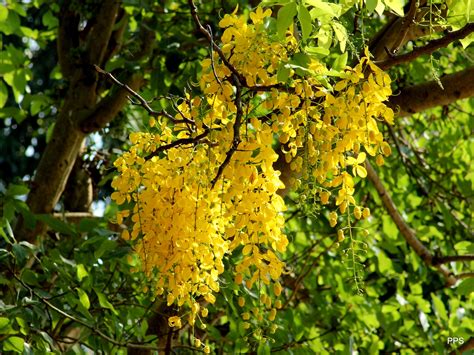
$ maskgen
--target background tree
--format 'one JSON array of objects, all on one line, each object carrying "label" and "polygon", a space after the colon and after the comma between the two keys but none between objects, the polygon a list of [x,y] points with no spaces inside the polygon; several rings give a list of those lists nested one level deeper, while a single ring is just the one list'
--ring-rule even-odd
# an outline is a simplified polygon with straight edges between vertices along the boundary
[{"label": "background tree", "polygon": [[[351,349],[367,352],[441,353],[454,350],[447,337],[464,338],[459,350],[472,349],[472,192],[473,118],[474,72],[472,66],[473,10],[466,1],[331,3],[320,1],[264,1],[263,6],[273,6],[274,18],[266,21],[268,33],[284,33],[289,28],[298,40],[296,52],[327,64],[338,76],[346,64],[355,65],[368,44],[376,64],[391,75],[393,95],[388,103],[398,115],[393,126],[380,125],[394,152],[380,169],[367,164],[368,181],[358,180],[356,198],[373,211],[369,220],[355,222],[354,238],[362,248],[356,248],[346,239],[336,248],[336,230],[330,227],[330,213],[321,205],[319,191],[308,189],[285,191],[287,210],[285,228],[290,243],[283,258],[288,268],[282,277],[282,306],[273,322],[256,322],[244,330],[245,319],[239,305],[242,294],[258,303],[259,296],[235,284],[231,257],[227,259],[216,304],[210,305],[206,326],[170,328],[168,318],[179,311],[153,292],[151,282],[139,271],[140,264],[129,243],[117,237],[125,226],[112,224],[118,207],[110,199],[112,177],[117,174],[112,162],[130,147],[129,133],[147,130],[151,112],[178,114],[185,92],[193,93],[202,68],[200,62],[221,47],[219,21],[238,6],[237,12],[246,15],[259,4],[243,1],[197,3],[198,14],[191,15],[192,1],[107,1],[7,2],[0,7],[1,52],[0,57],[0,112],[3,135],[1,142],[2,217],[0,339],[3,351],[61,351],[83,352],[87,349],[110,352],[126,349],[132,354],[160,349],[167,352],[214,351],[222,352],[257,351],[346,352]],[[290,70],[308,71],[308,62],[295,55],[278,71],[280,83],[287,83]],[[346,256],[355,250],[364,270],[354,278]],[[291,172],[282,158],[277,163],[288,186]],[[90,211],[104,209],[104,217],[94,217]],[[360,295],[353,287],[361,280]],[[204,27],[196,26],[197,15]]]}]

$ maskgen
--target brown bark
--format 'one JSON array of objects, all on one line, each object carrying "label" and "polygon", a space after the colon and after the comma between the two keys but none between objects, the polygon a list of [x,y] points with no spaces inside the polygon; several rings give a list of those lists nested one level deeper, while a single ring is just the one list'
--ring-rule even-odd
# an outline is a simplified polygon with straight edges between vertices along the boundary
[{"label": "brown bark", "polygon": [[474,96],[474,66],[463,71],[444,76],[440,79],[443,89],[436,81],[432,81],[410,87],[405,88],[390,98],[389,105],[398,111],[398,116],[405,116],[432,108],[438,106],[448,105],[458,100]]},{"label": "brown bark", "polygon": [[396,65],[412,61],[422,55],[430,54],[441,48],[447,47],[451,43],[457,40],[462,39],[466,37],[470,34],[474,32],[474,23],[470,23],[465,26],[459,30],[451,32],[442,37],[438,39],[433,40],[429,42],[425,45],[417,48],[410,52],[403,54],[391,57],[385,60],[376,63],[381,69],[385,70]]},{"label": "brown bark", "polygon": [[[101,4],[96,16],[89,21],[85,38],[82,38],[78,28],[80,16],[69,9],[68,5],[63,6],[60,14],[57,46],[60,66],[63,76],[69,80],[69,88],[55,123],[51,138],[42,156],[33,180],[27,202],[32,213],[39,214],[52,212],[63,191],[86,134],[82,130],[79,124],[96,111],[98,76],[94,69],[93,65],[103,61],[113,29],[120,2],[113,0],[105,0]],[[44,224],[38,223],[34,231],[26,228],[20,218],[15,231],[18,239],[34,242],[37,236],[42,234],[45,229]],[[122,106],[127,102],[122,93],[122,102]],[[106,124],[104,120],[99,125]],[[116,108],[120,106],[116,101]],[[111,114],[108,119],[112,119]]]},{"label": "brown bark", "polygon": [[387,60],[398,52],[406,43],[431,34],[442,31],[444,27],[435,23],[445,17],[447,8],[442,11],[439,17],[433,16],[431,20],[433,24],[427,25],[425,18],[431,7],[425,6],[427,2],[422,0],[418,4],[417,0],[410,0],[409,9],[404,17],[394,17],[388,21],[386,25],[376,34],[370,42],[369,48],[376,61],[382,61]]},{"label": "brown bark", "polygon": [[457,349],[450,352],[450,355],[454,355],[463,354],[468,351],[474,349],[474,339],[472,336],[471,338]]},{"label": "brown bark", "polygon": [[63,202],[65,211],[84,212],[89,212],[93,199],[93,187],[92,180],[89,174],[82,157],[82,153],[79,153],[74,164],[68,179],[66,185],[63,195]]}]

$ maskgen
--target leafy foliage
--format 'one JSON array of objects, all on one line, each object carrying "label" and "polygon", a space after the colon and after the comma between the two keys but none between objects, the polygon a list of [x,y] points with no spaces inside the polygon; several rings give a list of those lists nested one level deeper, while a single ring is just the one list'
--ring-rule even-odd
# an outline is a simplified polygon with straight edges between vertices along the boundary
[{"label": "leafy foliage", "polygon": [[[97,64],[108,77],[84,67],[84,81],[95,80],[97,99],[101,104],[118,93],[109,76],[126,84],[138,72],[144,82],[115,119],[86,138],[79,166],[94,185],[94,209],[106,205],[103,218],[67,210],[72,196],[65,193],[53,211],[32,214],[29,197],[36,188],[33,172],[48,143],[56,137],[55,127],[69,95],[76,95],[60,47],[65,15],[77,20],[77,46],[67,53],[70,61],[79,67],[88,53],[87,29],[106,17],[100,11],[103,1],[33,1],[27,2],[7,1],[0,8],[0,123],[2,130],[0,166],[0,268],[0,347],[3,352],[58,353],[165,351],[169,352],[344,353],[443,353],[452,349],[447,337],[461,337],[467,343],[472,335],[472,258],[446,261],[445,257],[474,255],[472,236],[473,99],[457,101],[402,118],[388,96],[404,92],[405,88],[465,70],[472,61],[472,33],[436,51],[392,67],[389,61],[428,43],[472,24],[470,0],[414,2],[398,1],[299,1],[287,0],[207,2],[194,5],[192,1],[122,1],[103,62]],[[378,167],[377,174],[404,222],[432,255],[431,265],[448,265],[455,276],[463,275],[453,287],[445,287],[445,278],[409,245],[399,223],[387,212],[365,164],[372,156]],[[45,238],[30,241],[16,226],[21,222],[31,229],[47,226]],[[397,27],[401,20],[409,20],[411,28]],[[405,43],[397,42],[403,30]]]}]

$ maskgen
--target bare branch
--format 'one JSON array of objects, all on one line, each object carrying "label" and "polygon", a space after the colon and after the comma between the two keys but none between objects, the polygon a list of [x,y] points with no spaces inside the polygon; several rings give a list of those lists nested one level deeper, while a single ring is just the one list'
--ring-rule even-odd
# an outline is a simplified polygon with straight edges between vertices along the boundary
[{"label": "bare branch", "polygon": [[391,57],[401,49],[408,41],[412,41],[436,32],[441,32],[446,28],[437,23],[443,18],[445,18],[447,9],[440,9],[440,14],[431,14],[431,22],[429,26],[426,23],[425,17],[432,11],[432,6],[426,6],[427,0],[420,1],[412,0],[410,3],[410,7],[405,17],[399,17],[395,16],[387,22],[387,24],[374,36],[370,42],[369,48],[376,61],[383,61]]},{"label": "bare branch", "polygon": [[235,121],[233,125],[233,137],[232,144],[229,150],[227,151],[225,159],[219,167],[216,175],[211,182],[211,185],[213,188],[222,174],[224,169],[229,163],[238,146],[241,142],[240,132],[240,128],[242,121],[243,112],[241,99],[242,91],[241,83],[235,75],[234,77],[234,83],[236,86],[236,97],[234,101],[237,109]]},{"label": "bare branch", "polygon": [[439,49],[447,46],[451,43],[457,40],[462,39],[474,32],[474,23],[469,23],[459,30],[451,32],[441,38],[430,41],[425,45],[421,47],[419,47],[408,53],[397,56],[393,56],[388,59],[376,63],[381,69],[386,70],[396,65],[412,61],[422,55],[430,54]]},{"label": "bare branch", "polygon": [[444,89],[440,87],[437,81],[432,81],[402,89],[400,93],[391,97],[389,101],[389,105],[396,110],[399,117],[406,116],[438,106],[442,106],[450,104],[458,100],[474,96],[474,66],[463,71],[441,77],[440,79]]},{"label": "bare branch", "polygon": [[66,1],[62,6],[59,15],[59,23],[57,45],[58,60],[61,71],[64,77],[70,77],[74,70],[74,60],[71,53],[71,49],[79,47],[79,33],[78,28],[80,19],[79,15],[69,9],[70,4]]},{"label": "bare branch", "polygon": [[225,65],[238,80],[242,87],[245,87],[252,91],[269,91],[274,88],[283,90],[287,90],[283,85],[279,84],[262,86],[258,85],[250,86],[247,82],[245,76],[240,73],[235,66],[231,64],[221,49],[214,41],[212,35],[202,24],[199,17],[197,12],[197,8],[193,0],[187,0],[191,10],[191,14],[196,24],[199,31],[205,36],[212,48],[218,53],[219,57]]},{"label": "bare branch", "polygon": [[[185,123],[194,124],[194,122],[188,119],[184,118],[180,120],[175,119],[171,114],[164,110],[160,111],[156,111],[152,109],[147,101],[131,87],[127,84],[122,83],[117,79],[110,73],[102,69],[98,66],[94,65],[95,70],[99,73],[103,75],[135,98],[139,101],[139,105],[143,107],[150,115],[157,117],[162,116],[168,118],[171,122],[175,123]],[[108,103],[104,103],[105,108],[109,108]]]},{"label": "bare branch", "polygon": [[35,291],[35,290],[25,283],[12,272],[11,273],[16,280],[33,295],[39,299],[39,301],[62,316],[89,329],[96,335],[102,338],[108,342],[117,346],[124,348],[128,347],[129,348],[145,349],[162,351],[164,349],[153,346],[136,343],[123,343],[116,340],[108,336],[95,326],[89,324],[81,319],[77,318],[74,316],[59,308],[50,302],[47,298],[43,297]]},{"label": "bare branch", "polygon": [[184,138],[178,139],[168,144],[159,147],[152,153],[146,157],[146,160],[150,160],[153,156],[158,156],[160,152],[162,152],[178,146],[192,144],[196,144],[198,143],[205,138],[206,138],[209,133],[209,129],[205,129],[202,133],[194,137]]},{"label": "bare branch", "polygon": [[436,266],[437,265],[443,264],[451,262],[462,261],[473,261],[474,259],[474,254],[467,254],[465,255],[458,255],[450,256],[438,257],[434,257],[432,261],[432,265]]},{"label": "bare branch", "polygon": [[109,41],[111,37],[118,12],[121,2],[114,0],[103,0],[100,4],[100,6],[93,20],[88,23],[92,24],[88,33],[86,42],[85,51],[87,54],[86,64],[102,63],[108,48]]},{"label": "bare branch", "polygon": [[[109,122],[113,120],[122,109],[128,101],[128,95],[131,91],[135,92],[134,89],[138,89],[144,82],[141,75],[136,74],[130,76],[126,84],[119,83],[120,89],[111,95],[101,100],[96,107],[93,112],[80,122],[79,125],[82,132],[88,134],[97,131],[106,126]],[[109,72],[108,75],[112,76]]]},{"label": "bare branch", "polygon": [[366,163],[366,168],[368,173],[368,177],[376,189],[382,201],[385,208],[407,242],[428,266],[434,266],[442,273],[446,280],[446,286],[451,287],[456,283],[457,279],[449,270],[442,265],[433,265],[433,261],[434,257],[430,251],[426,247],[417,237],[415,231],[411,229],[403,219],[388,192],[383,185],[380,179],[371,165],[367,160]]},{"label": "bare branch", "polygon": [[474,349],[474,338],[471,337],[471,338],[457,349],[450,352],[450,355],[455,355],[462,354],[467,351],[470,350]]}]

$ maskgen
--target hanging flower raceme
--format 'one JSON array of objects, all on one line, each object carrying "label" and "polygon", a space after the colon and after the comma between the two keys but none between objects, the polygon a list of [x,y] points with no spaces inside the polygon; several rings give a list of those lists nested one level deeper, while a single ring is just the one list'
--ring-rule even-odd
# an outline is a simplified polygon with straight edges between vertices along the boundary
[{"label": "hanging flower raceme", "polygon": [[[129,137],[133,145],[115,163],[119,173],[112,184],[115,191],[112,196],[115,201],[126,206],[117,216],[118,223],[129,217],[133,226],[122,234],[125,239],[132,239],[145,271],[153,280],[157,293],[166,295],[168,305],[186,306],[189,310],[188,322],[193,325],[198,315],[205,316],[208,311],[199,302],[201,298],[212,304],[220,288],[219,278],[224,271],[225,258],[233,258],[236,284],[244,283],[248,289],[257,288],[260,295],[258,303],[268,311],[268,319],[273,320],[281,302],[272,300],[282,293],[281,277],[284,267],[278,255],[286,250],[289,241],[283,233],[285,204],[278,192],[284,185],[273,165],[279,157],[274,147],[279,139],[283,156],[291,168],[305,179],[320,184],[320,202],[327,205],[332,194],[337,191],[336,204],[342,213],[352,206],[355,216],[366,216],[353,198],[355,177],[364,178],[367,174],[363,165],[367,155],[387,154],[389,150],[376,124],[380,120],[393,121],[393,112],[383,104],[390,94],[390,79],[366,57],[354,68],[347,68],[333,88],[324,85],[322,78],[326,70],[322,63],[310,56],[307,70],[299,73],[291,69],[283,82],[279,73],[287,68],[292,56],[299,52],[296,39],[289,31],[284,41],[268,32],[263,23],[272,11],[259,9],[250,15],[251,23],[236,15],[225,15],[219,25],[223,28],[221,52],[203,61],[200,83],[201,96],[191,97],[187,95],[176,108],[177,112],[174,120],[164,117],[150,119],[150,133],[134,133]],[[253,302],[240,295],[238,304],[251,310],[259,321],[265,318]],[[179,327],[183,324],[179,316],[169,318],[169,326]],[[334,211],[331,225],[337,225],[337,215]],[[292,184],[297,188],[301,181]]]}]

